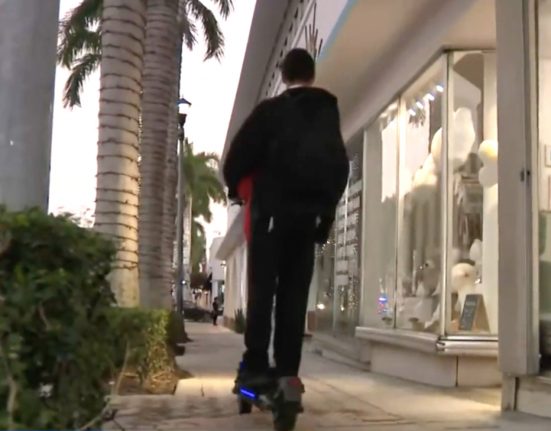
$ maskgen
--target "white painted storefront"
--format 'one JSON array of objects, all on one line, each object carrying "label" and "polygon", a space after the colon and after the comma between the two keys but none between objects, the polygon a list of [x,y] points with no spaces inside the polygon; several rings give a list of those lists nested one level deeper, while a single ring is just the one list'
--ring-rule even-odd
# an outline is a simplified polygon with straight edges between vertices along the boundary
[{"label": "white painted storefront", "polygon": [[[319,350],[338,353],[376,372],[441,386],[503,386],[503,407],[548,416],[551,397],[551,303],[549,243],[551,149],[548,128],[549,46],[551,0],[293,0],[276,4],[269,0],[258,0],[227,142],[256,103],[282,90],[276,69],[277,62],[291,46],[305,46],[317,55],[317,84],[331,90],[339,99],[343,132],[354,168],[349,187],[340,207],[333,239],[318,253],[309,304],[309,323]],[[246,255],[238,209],[231,209],[238,217],[231,225],[218,255],[227,261],[226,291],[233,296],[225,316],[229,318],[246,303]],[[319,39],[310,44],[306,35],[317,34]]]}]

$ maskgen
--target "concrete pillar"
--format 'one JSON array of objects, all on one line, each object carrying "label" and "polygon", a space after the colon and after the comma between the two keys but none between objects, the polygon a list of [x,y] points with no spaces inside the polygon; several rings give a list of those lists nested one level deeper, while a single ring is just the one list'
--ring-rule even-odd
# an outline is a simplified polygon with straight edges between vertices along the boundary
[{"label": "concrete pillar", "polygon": [[51,141],[56,57],[57,32],[59,8],[59,0],[0,0],[0,203],[14,210],[37,205],[47,211],[48,205]]},{"label": "concrete pillar", "polygon": [[[499,269],[499,335],[500,339],[499,360],[501,370],[507,378],[537,374],[539,370],[538,312],[536,306],[538,281],[533,272],[534,259],[538,259],[534,252],[534,228],[537,232],[537,219],[532,207],[535,175],[527,175],[537,170],[537,154],[534,150],[537,146],[537,91],[535,51],[535,4],[533,0],[503,0],[496,3],[497,41],[498,52],[497,59],[498,80],[497,85],[497,95],[499,147],[498,165]],[[508,400],[507,405],[513,405],[516,400]]]}]

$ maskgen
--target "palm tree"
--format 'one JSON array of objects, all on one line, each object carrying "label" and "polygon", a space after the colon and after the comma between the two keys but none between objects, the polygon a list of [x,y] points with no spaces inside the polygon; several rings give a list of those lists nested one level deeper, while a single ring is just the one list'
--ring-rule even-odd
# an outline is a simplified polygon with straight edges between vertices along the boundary
[{"label": "palm tree", "polygon": [[184,173],[186,180],[186,196],[191,197],[192,207],[192,229],[191,236],[192,240],[191,263],[192,268],[196,269],[204,254],[206,243],[204,228],[200,221],[201,218],[209,224],[212,220],[211,203],[226,203],[226,197],[224,188],[218,177],[218,170],[219,158],[217,154],[204,152],[194,153],[192,143],[186,140],[184,144]]},{"label": "palm tree", "polygon": [[111,285],[120,306],[137,306],[139,301],[138,280],[138,209],[139,175],[138,163],[139,151],[139,121],[141,108],[142,78],[146,12],[145,2],[141,0],[103,0],[103,8],[101,38],[103,53],[101,60],[101,79],[99,119],[97,190],[95,218],[95,229],[114,238],[118,243],[116,259],[111,276]]},{"label": "palm tree", "polygon": [[[206,38],[210,44],[207,50],[207,56],[220,56],[223,48],[223,38],[214,14],[198,0],[168,0],[149,0],[146,39],[146,52],[144,78],[144,97],[141,172],[140,211],[139,227],[140,237],[140,289],[144,296],[143,305],[156,308],[171,308],[170,286],[172,281],[171,264],[173,260],[173,247],[168,243],[174,241],[174,190],[177,177],[174,163],[176,146],[175,123],[176,113],[173,109],[176,105],[181,63],[181,40],[185,40],[189,47],[193,46],[195,35],[190,19],[201,20]],[[231,5],[229,0],[218,0],[223,17],[229,13]]]},{"label": "palm tree", "polygon": [[[178,80],[181,63],[181,40],[191,49],[197,40],[197,22],[201,24],[207,45],[206,58],[220,58],[223,52],[224,41],[215,15],[198,0],[149,0],[147,8],[147,25],[144,64],[142,135],[140,170],[140,197],[139,242],[141,291],[145,305],[156,307],[170,307],[169,285],[171,281],[174,232],[176,166],[176,114],[174,110],[179,92]],[[97,68],[102,57],[102,7],[105,0],[85,0],[67,15],[60,26],[59,63],[72,70],[64,90],[64,105],[71,107],[80,105],[80,93],[87,77]],[[232,7],[232,0],[215,0],[222,17],[227,17]]]},{"label": "palm tree", "polygon": [[[80,106],[80,96],[86,79],[100,66],[102,51],[101,25],[103,4],[105,0],[83,0],[80,4],[69,12],[62,20],[59,29],[58,64],[70,70],[70,75],[65,85],[63,100],[66,107]],[[207,44],[205,60],[213,58],[219,59],[223,56],[224,44],[224,38],[214,13],[199,0],[179,0],[179,24],[182,40],[188,49],[193,49],[197,41],[199,23],[201,27],[204,38]],[[227,18],[233,7],[233,0],[213,0],[223,18]]]},{"label": "palm tree", "polygon": [[143,81],[143,104],[140,173],[139,246],[141,304],[151,308],[171,308],[170,285],[163,286],[164,267],[163,262],[163,213],[166,159],[169,137],[170,116],[175,114],[173,108],[176,98],[174,90],[178,82],[179,70],[174,56],[181,42],[178,25],[178,0],[148,0]]}]

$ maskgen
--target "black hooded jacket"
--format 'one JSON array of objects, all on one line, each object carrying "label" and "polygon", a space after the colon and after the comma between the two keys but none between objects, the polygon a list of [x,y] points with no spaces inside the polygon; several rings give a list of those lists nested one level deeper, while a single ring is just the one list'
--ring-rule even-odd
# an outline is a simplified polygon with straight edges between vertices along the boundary
[{"label": "black hooded jacket", "polygon": [[[300,130],[294,130],[296,122],[289,111],[289,97],[294,98],[303,115],[314,116],[323,109],[327,118],[327,111],[330,111],[329,120],[324,123],[325,130],[317,130],[316,133],[335,136],[342,141],[342,137],[340,133],[340,117],[336,97],[324,89],[312,87],[299,87],[289,89],[280,95],[263,101],[255,108],[232,140],[223,168],[223,172],[229,191],[230,200],[236,198],[238,185],[241,180],[252,175],[255,175],[255,194],[259,193],[270,194],[271,190],[262,189],[262,179],[269,153],[271,143],[284,139],[283,134],[300,133]],[[346,184],[334,184],[341,194]],[[347,178],[348,172],[348,165],[342,176]]]}]

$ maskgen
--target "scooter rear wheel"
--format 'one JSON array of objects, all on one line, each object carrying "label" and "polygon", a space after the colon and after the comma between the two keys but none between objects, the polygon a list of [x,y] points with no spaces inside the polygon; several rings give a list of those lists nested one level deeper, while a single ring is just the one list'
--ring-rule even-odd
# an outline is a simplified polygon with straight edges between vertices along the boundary
[{"label": "scooter rear wheel", "polygon": [[252,413],[253,405],[247,401],[240,397],[238,397],[238,411],[240,415],[244,415]]},{"label": "scooter rear wheel", "polygon": [[293,431],[296,425],[297,419],[300,409],[295,403],[286,403],[276,407],[273,411],[273,415],[274,431]]}]

